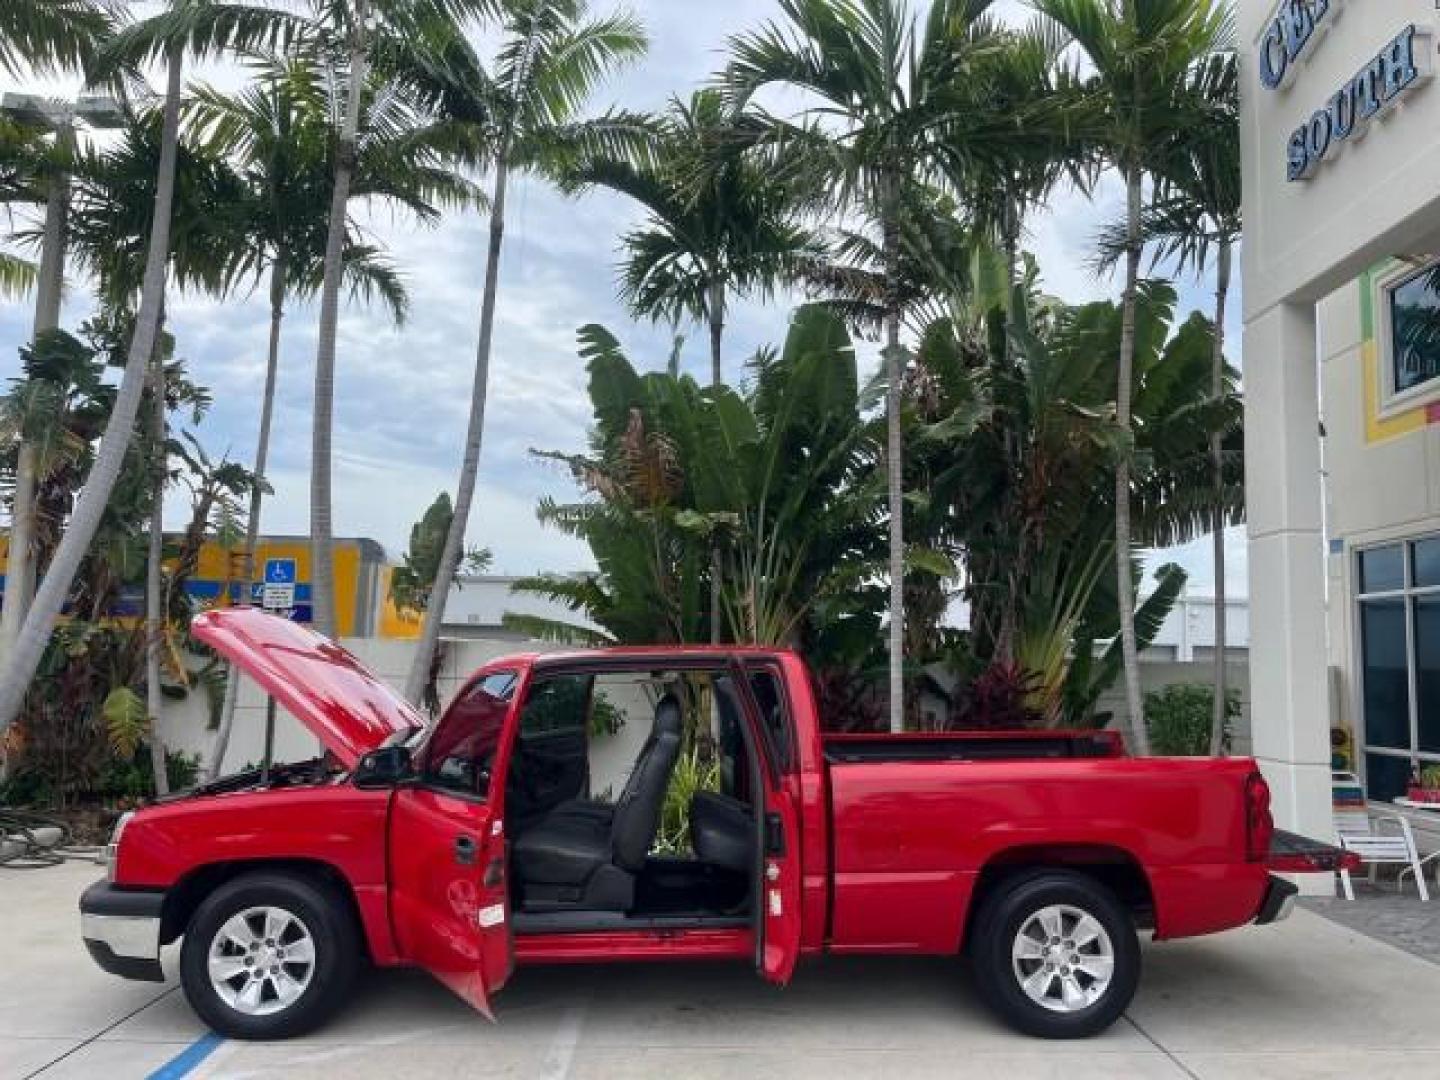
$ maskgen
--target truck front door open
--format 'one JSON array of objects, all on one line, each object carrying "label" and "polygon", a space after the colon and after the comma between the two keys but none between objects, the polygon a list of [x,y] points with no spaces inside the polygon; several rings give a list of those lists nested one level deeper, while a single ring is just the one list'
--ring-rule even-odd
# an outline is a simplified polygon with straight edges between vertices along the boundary
[{"label": "truck front door open", "polygon": [[506,872],[506,838],[503,817],[502,753],[524,682],[518,670],[503,670],[481,674],[461,691],[420,753],[417,782],[395,790],[389,827],[390,898],[394,929],[403,954],[489,1017],[489,999],[508,979],[514,960]]}]

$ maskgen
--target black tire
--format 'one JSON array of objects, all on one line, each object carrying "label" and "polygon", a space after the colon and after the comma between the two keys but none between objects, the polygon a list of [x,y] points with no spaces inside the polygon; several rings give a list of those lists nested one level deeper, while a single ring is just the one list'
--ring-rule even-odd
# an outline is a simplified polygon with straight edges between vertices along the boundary
[{"label": "black tire", "polygon": [[[1058,870],[1027,873],[1003,882],[986,897],[973,922],[969,949],[976,983],[983,999],[1007,1023],[1025,1034],[1051,1039],[1084,1038],[1103,1031],[1122,1015],[1134,996],[1140,976],[1140,949],[1133,916],[1107,887],[1090,876],[1078,872]],[[1015,961],[1011,954],[1020,933],[1038,913],[1051,906],[1075,910],[1096,919],[1108,937],[1114,967],[1109,981],[1090,1003],[1064,1012],[1037,1002],[1023,989],[1018,967],[1027,974],[1045,964],[1044,959]],[[1073,985],[1089,993],[1099,983],[1077,967]],[[1060,997],[1064,988],[1058,979],[1046,985],[1042,996]],[[1084,949],[1100,951],[1099,942]]]},{"label": "black tire", "polygon": [[[232,879],[212,892],[197,908],[185,932],[180,961],[181,985],[192,1008],[215,1032],[233,1038],[253,1040],[286,1039],[312,1031],[330,1017],[350,993],[359,965],[362,944],[348,902],[333,889],[305,875],[273,871],[257,871]],[[253,908],[276,908],[297,920],[313,943],[313,962],[303,989],[292,1003],[281,1005],[273,983],[269,984],[270,999],[263,1006],[275,1010],[259,1015],[248,1014],[225,1000],[210,979],[209,964],[211,947],[222,927],[234,917]],[[303,963],[285,969],[298,983],[308,970]],[[236,979],[242,987],[249,976],[241,973]]]}]

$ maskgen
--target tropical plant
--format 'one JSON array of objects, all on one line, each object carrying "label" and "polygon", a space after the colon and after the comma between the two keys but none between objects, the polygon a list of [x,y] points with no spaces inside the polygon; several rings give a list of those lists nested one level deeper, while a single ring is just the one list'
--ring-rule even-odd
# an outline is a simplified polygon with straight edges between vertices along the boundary
[{"label": "tropical plant", "polygon": [[[327,236],[325,224],[334,176],[337,141],[333,123],[343,88],[308,55],[250,58],[254,80],[239,94],[198,87],[188,113],[192,134],[204,146],[235,161],[245,187],[233,204],[252,241],[227,268],[227,284],[268,278],[269,333],[255,456],[255,471],[263,477],[268,465],[283,316],[288,299],[312,296],[322,284]],[[363,121],[350,197],[400,207],[420,224],[435,225],[442,206],[462,206],[479,201],[478,191],[450,166],[450,131],[432,119],[404,91],[373,77],[364,94]],[[401,278],[382,251],[362,237],[357,223],[348,221],[341,266],[352,299],[380,301],[398,324],[405,318],[409,301]],[[241,574],[247,598],[255,578],[254,552],[261,526],[262,488],[252,497],[241,552]],[[239,683],[231,679],[210,761],[221,760],[229,740]]]},{"label": "tropical plant", "polygon": [[687,855],[694,850],[690,829],[690,807],[693,796],[700,791],[719,791],[721,787],[721,770],[719,758],[706,740],[694,740],[680,755],[671,773],[662,806],[659,825],[651,849],[652,853],[662,855]]},{"label": "tropical plant", "polygon": [[[929,503],[943,507],[953,523],[947,541],[963,558],[970,623],[966,654],[982,668],[1014,661],[1037,678],[1030,698],[1046,724],[1089,725],[1095,702],[1123,667],[1119,598],[1105,564],[1113,554],[1113,510],[1101,490],[1128,448],[1109,406],[1123,313],[1115,304],[1103,302],[1054,312],[1032,332],[1024,315],[1005,346],[1003,317],[992,308],[988,352],[978,356],[951,324],[936,324],[923,340],[917,367],[932,374],[941,415],[911,436],[912,448],[947,464],[930,481]],[[1212,334],[1208,321],[1195,314],[1172,333],[1175,291],[1151,282],[1139,291],[1136,321],[1134,535],[1146,546],[1163,546],[1190,539],[1206,530],[1218,508],[1227,521],[1239,521],[1244,510],[1241,419],[1228,370],[1226,401],[1216,402],[1208,392]],[[1140,648],[1154,638],[1186,578],[1178,568],[1161,567],[1155,589],[1134,611]],[[1208,468],[1209,439],[1218,431],[1225,451],[1224,483],[1217,496]],[[1132,589],[1140,571],[1131,561]]]},{"label": "tropical plant", "polygon": [[[561,176],[578,161],[603,155],[622,159],[649,136],[633,117],[612,114],[585,120],[580,116],[599,82],[614,69],[643,55],[648,43],[639,22],[626,12],[591,18],[584,0],[505,0],[501,5],[501,40],[489,70],[460,37],[446,56],[454,75],[437,81],[435,89],[442,112],[453,120],[480,133],[493,175],[486,263],[470,409],[452,519],[437,572],[435,591],[446,596],[462,553],[478,475],[506,210],[506,194],[513,170],[550,178]],[[427,610],[405,685],[406,698],[417,700],[431,665],[443,615],[439,605]]]},{"label": "tropical plant", "polygon": [[[69,193],[69,177],[61,166],[74,147],[69,131],[49,142],[46,131],[35,125],[0,115],[0,203],[9,213],[17,206],[34,207],[44,202],[45,252],[39,265],[15,255],[0,252],[0,295],[19,298],[35,287],[37,295],[33,334],[37,338],[58,326],[63,273],[64,219]],[[6,602],[0,612],[0,666],[12,647],[28,609],[34,585],[32,554],[35,528],[35,500],[37,480],[37,450],[22,436],[17,446],[8,543]]]},{"label": "tropical plant", "polygon": [[43,653],[53,625],[98,528],[127,454],[159,328],[169,250],[171,212],[174,200],[183,54],[177,45],[167,49],[167,87],[162,118],[161,156],[138,313],[121,383],[95,461],[69,521],[67,531],[39,587],[0,677],[0,737],[15,719]]},{"label": "tropical plant", "polygon": [[[799,267],[820,257],[823,248],[798,220],[803,201],[795,187],[745,154],[735,118],[718,89],[697,90],[687,102],[674,97],[659,122],[655,143],[639,160],[606,157],[585,161],[566,180],[568,186],[602,186],[632,198],[647,210],[647,221],[622,237],[621,294],[634,315],[677,325],[685,317],[708,325],[712,385],[723,382],[723,333],[730,302],[735,295],[771,296],[779,282],[797,277]],[[722,574],[712,555],[711,635],[718,643],[721,626],[719,583]]]},{"label": "tropical plant", "polygon": [[817,660],[827,653],[816,646],[829,623],[838,635],[854,613],[842,610],[865,594],[865,581],[879,570],[874,524],[879,499],[870,431],[862,416],[853,349],[840,318],[819,305],[798,309],[781,352],[762,351],[752,363],[752,382],[745,397],[726,386],[703,388],[687,376],[635,372],[614,338],[598,326],[581,329],[582,354],[588,361],[595,426],[588,455],[559,455],[589,498],[576,504],[542,503],[540,518],[588,542],[600,571],[585,577],[540,576],[516,586],[566,603],[601,628],[601,633],[507,616],[507,626],[548,637],[580,636],[625,642],[707,640],[702,599],[712,551],[720,551],[722,612],[729,641],[804,646]]},{"label": "tropical plant", "polygon": [[1044,718],[1033,702],[1036,690],[1037,675],[1014,661],[998,660],[965,685],[958,704],[956,726],[965,730],[991,730],[1014,731],[1038,727]]},{"label": "tropical plant", "polygon": [[889,524],[889,713],[892,730],[904,724],[904,590],[903,481],[901,387],[906,358],[901,347],[901,237],[908,189],[938,178],[942,132],[952,117],[958,88],[967,83],[978,58],[994,45],[996,29],[983,15],[989,0],[936,0],[922,25],[905,0],[780,0],[787,25],[773,24],[732,38],[725,81],[738,106],[751,106],[754,93],[769,85],[787,85],[820,99],[812,115],[790,120],[759,113],[769,142],[828,181],[837,204],[857,210],[878,228],[885,279],[884,358],[886,390],[886,460]]},{"label": "tropical plant", "polygon": [[16,78],[30,71],[48,74],[63,70],[71,71],[82,70],[93,64],[99,44],[113,28],[109,5],[102,0],[8,0],[0,9],[0,70]]},{"label": "tropical plant", "polygon": [[[1145,696],[1145,718],[1154,752],[1166,756],[1213,756],[1212,739],[1213,686],[1180,683],[1149,692]],[[1220,709],[1223,718],[1221,749],[1227,749],[1233,724],[1242,715],[1239,693],[1231,688]]]},{"label": "tropical plant", "polygon": [[[152,718],[158,713],[158,695],[181,696],[214,671],[208,662],[196,668],[186,632],[191,611],[184,584],[195,568],[201,544],[221,533],[246,491],[248,475],[222,463],[214,467],[191,436],[170,440],[147,423],[132,442],[89,551],[82,560],[66,601],[71,616],[52,633],[10,739],[17,782],[36,784],[58,800],[106,789],[105,772],[143,760],[150,769],[162,750]],[[85,481],[115,396],[102,379],[104,360],[125,357],[134,318],[108,317],[85,324],[83,341],[58,330],[41,335],[34,347],[22,351],[23,374],[5,404],[6,433],[27,407],[51,414],[50,425],[33,433],[32,445],[38,452],[36,563],[43,574],[60,542],[61,527]],[[191,520],[177,545],[167,545],[163,601],[150,598],[143,621],[134,618],[132,593],[144,575],[146,541],[154,539],[155,471],[168,458],[178,459],[182,467],[162,478],[166,484],[179,479],[191,486]],[[148,382],[141,410],[197,420],[209,401],[208,391],[189,382],[180,363],[167,359],[173,346],[167,334],[162,340],[163,378],[158,399],[154,381]],[[169,774],[155,773],[146,790],[165,791]],[[0,457],[9,469],[16,447],[12,435]]]},{"label": "tropical plant", "polygon": [[[443,548],[453,515],[453,509],[448,493],[441,492],[410,530],[408,550],[402,557],[402,564],[393,570],[390,585],[390,597],[400,611],[423,614],[429,606]],[[472,574],[483,572],[490,564],[493,555],[486,549],[475,549],[464,554],[463,561]]]},{"label": "tropical plant", "polygon": [[[1234,54],[1216,58],[1195,72],[1186,99],[1198,115],[1176,138],[1172,154],[1157,173],[1161,190],[1143,224],[1146,238],[1155,243],[1156,258],[1174,257],[1178,272],[1202,270],[1213,253],[1215,273],[1214,337],[1211,370],[1211,395],[1222,403],[1229,390],[1224,352],[1227,305],[1234,249],[1240,238],[1242,226],[1241,171],[1239,132],[1238,63]],[[1227,714],[1226,561],[1223,503],[1225,461],[1223,440],[1218,432],[1211,438],[1211,465],[1216,493],[1216,517],[1211,529],[1215,587],[1215,627],[1210,754],[1219,755],[1224,748]]]},{"label": "tropical plant", "polygon": [[[1120,171],[1126,193],[1123,317],[1116,386],[1116,421],[1127,439],[1132,433],[1132,383],[1135,348],[1135,317],[1144,238],[1142,230],[1143,195],[1146,178],[1154,175],[1176,135],[1190,119],[1190,110],[1177,106],[1197,69],[1233,46],[1229,9],[1218,0],[1033,0],[1038,11],[1063,28],[1094,70],[1086,80],[1097,149]],[[1132,616],[1131,457],[1122,454],[1115,472],[1115,567],[1120,604],[1126,697],[1132,725],[1132,742],[1136,752],[1146,753],[1148,740],[1143,721],[1137,641]]]},{"label": "tropical plant", "polygon": [[768,299],[779,282],[795,278],[800,264],[821,254],[817,240],[798,221],[803,202],[791,184],[743,152],[742,134],[719,89],[697,90],[687,102],[675,97],[657,123],[653,146],[644,146],[639,159],[602,157],[582,161],[564,180],[568,188],[604,187],[629,197],[648,212],[645,222],[621,238],[620,294],[635,316],[674,324],[687,318],[705,324],[709,332],[712,385],[722,382],[722,339],[731,296],[753,294]]}]

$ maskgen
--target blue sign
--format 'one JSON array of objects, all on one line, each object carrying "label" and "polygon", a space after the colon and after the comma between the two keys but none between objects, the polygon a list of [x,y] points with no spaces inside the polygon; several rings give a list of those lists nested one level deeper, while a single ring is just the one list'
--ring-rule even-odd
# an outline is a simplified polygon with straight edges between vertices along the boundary
[{"label": "blue sign", "polygon": [[1368,64],[1293,133],[1287,146],[1287,179],[1293,182],[1308,179],[1328,157],[1332,157],[1344,143],[1361,138],[1370,122],[1381,115],[1410,91],[1430,78],[1432,65],[1428,45],[1430,35],[1413,24],[1406,27]]},{"label": "blue sign", "polygon": [[272,585],[294,585],[296,581],[296,560],[292,558],[277,558],[266,560],[264,568],[263,584]]},{"label": "blue sign", "polygon": [[1325,27],[1331,13],[1331,0],[1285,0],[1279,12],[1268,28],[1259,48],[1259,72],[1262,84],[1271,90],[1279,88]]}]

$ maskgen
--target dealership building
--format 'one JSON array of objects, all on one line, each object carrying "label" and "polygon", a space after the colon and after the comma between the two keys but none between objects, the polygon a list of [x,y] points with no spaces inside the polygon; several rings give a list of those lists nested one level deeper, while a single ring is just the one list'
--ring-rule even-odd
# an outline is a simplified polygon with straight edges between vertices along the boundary
[{"label": "dealership building", "polygon": [[1251,706],[1254,750],[1275,791],[1276,816],[1283,825],[1315,836],[1329,835],[1332,750],[1337,744],[1362,776],[1371,802],[1390,805],[1416,770],[1440,762],[1440,89],[1434,85],[1440,13],[1432,0],[1239,0],[1245,199],[1244,288],[1244,366],[1249,529]]}]

